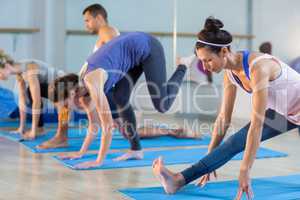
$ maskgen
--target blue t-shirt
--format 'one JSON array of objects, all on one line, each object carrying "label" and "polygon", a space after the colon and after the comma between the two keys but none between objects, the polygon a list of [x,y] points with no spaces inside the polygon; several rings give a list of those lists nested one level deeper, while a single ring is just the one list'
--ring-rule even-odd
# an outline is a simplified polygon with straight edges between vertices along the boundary
[{"label": "blue t-shirt", "polygon": [[133,32],[131,33],[127,33],[115,38],[109,42],[105,44],[99,49],[90,56],[87,60],[88,65],[87,69],[86,74],[96,69],[101,68],[105,70],[108,74],[108,78],[106,82],[104,87],[104,91],[107,92],[121,79],[125,76],[128,71],[136,66],[138,66],[149,56],[150,52],[150,40],[152,36],[146,33],[140,32]]}]

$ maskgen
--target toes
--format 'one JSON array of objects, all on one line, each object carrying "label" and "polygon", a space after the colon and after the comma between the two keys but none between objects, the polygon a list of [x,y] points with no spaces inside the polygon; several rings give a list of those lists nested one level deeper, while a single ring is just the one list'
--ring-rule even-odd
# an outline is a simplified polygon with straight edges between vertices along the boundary
[{"label": "toes", "polygon": [[156,167],[158,163],[158,159],[155,159],[152,164],[152,167],[155,168]]}]

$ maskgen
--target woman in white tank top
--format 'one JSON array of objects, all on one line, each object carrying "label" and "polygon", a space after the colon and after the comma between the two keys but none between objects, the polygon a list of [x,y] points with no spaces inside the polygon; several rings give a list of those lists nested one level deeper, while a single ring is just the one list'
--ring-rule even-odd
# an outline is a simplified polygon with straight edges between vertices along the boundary
[{"label": "woman in white tank top", "polygon": [[[240,52],[232,52],[230,48],[232,37],[230,33],[221,29],[224,25],[220,20],[209,17],[206,21],[204,29],[198,34],[198,40],[196,44],[196,49],[199,60],[201,59],[206,69],[212,72],[220,72],[224,69],[226,72],[224,76],[224,95],[221,109],[216,121],[207,155],[197,163],[179,173],[170,172],[164,165],[162,159],[155,160],[153,164],[153,170],[167,193],[174,193],[187,184],[201,177],[197,185],[203,185],[210,180],[210,173],[222,166],[238,153],[245,150],[243,159],[241,163],[239,175],[239,187],[236,200],[240,200],[244,192],[251,199],[253,195],[250,182],[250,170],[254,162],[260,142],[276,136],[300,126],[300,75],[290,67],[273,56],[246,51]],[[252,112],[250,118],[251,121],[244,127],[221,144],[230,123],[236,96],[237,87],[240,87],[252,95]]]}]

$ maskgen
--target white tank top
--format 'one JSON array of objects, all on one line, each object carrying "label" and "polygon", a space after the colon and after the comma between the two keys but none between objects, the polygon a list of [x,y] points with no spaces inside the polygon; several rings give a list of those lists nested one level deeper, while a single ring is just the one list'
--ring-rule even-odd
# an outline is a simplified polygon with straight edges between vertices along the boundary
[{"label": "white tank top", "polygon": [[[249,64],[250,68],[254,65],[259,61],[263,59],[273,59],[279,63],[281,67],[281,74],[274,80],[269,82],[268,95],[268,108],[272,109],[284,116],[291,122],[295,124],[300,125],[300,74],[286,64],[274,57],[267,54],[262,55],[256,58]],[[237,82],[233,76],[232,72],[230,70],[226,70],[228,76],[232,83],[240,87],[242,86]]]}]

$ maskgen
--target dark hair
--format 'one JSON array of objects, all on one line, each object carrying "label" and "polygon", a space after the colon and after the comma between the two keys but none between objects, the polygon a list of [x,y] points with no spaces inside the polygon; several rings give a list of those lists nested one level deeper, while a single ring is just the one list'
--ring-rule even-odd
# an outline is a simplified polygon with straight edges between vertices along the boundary
[{"label": "dark hair", "polygon": [[262,43],[259,47],[259,51],[262,53],[266,53],[271,55],[272,53],[272,44],[269,42],[266,42]]},{"label": "dark hair", "polygon": [[78,87],[79,83],[79,76],[75,74],[69,74],[62,77],[60,77],[54,80],[49,86],[49,100],[50,100],[55,103],[66,99],[70,96],[69,95],[70,90],[75,89]]},{"label": "dark hair", "polygon": [[85,8],[83,12],[82,11],[83,16],[86,12],[89,12],[94,18],[98,15],[101,15],[107,23],[108,19],[107,20],[108,16],[106,9],[101,5],[99,4],[93,4]]},{"label": "dark hair", "polygon": [[[229,32],[225,30],[221,30],[224,26],[222,22],[218,19],[212,18],[214,17],[210,17],[206,19],[204,27],[197,35],[198,39],[207,42],[217,44],[228,44],[232,42],[232,36]],[[219,53],[221,51],[222,47],[215,46],[206,44],[200,42],[196,42],[196,49],[203,48],[205,47],[210,49],[211,51],[215,53]],[[226,47],[230,50],[230,46]]]}]

